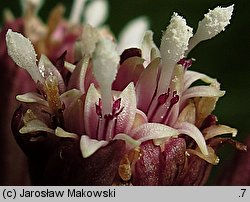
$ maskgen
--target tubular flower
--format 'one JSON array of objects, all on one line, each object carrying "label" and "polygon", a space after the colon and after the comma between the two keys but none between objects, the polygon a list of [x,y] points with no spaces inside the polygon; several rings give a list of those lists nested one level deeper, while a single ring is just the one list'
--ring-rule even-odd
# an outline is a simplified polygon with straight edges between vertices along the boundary
[{"label": "tubular flower", "polygon": [[[141,49],[135,48],[126,49],[120,56],[115,42],[98,34],[95,29],[89,25],[86,34],[78,42],[78,47],[75,54],[79,56],[78,62],[74,65],[69,63],[65,66],[71,73],[67,83],[57,69],[47,57],[42,54],[37,64],[37,58],[34,48],[29,40],[20,34],[9,30],[6,36],[8,53],[17,65],[27,70],[37,86],[37,91],[19,95],[15,98],[23,104],[16,110],[12,120],[12,127],[13,133],[19,145],[30,159],[34,184],[75,185],[200,185],[206,182],[211,166],[220,163],[215,151],[221,141],[215,141],[218,135],[231,133],[233,137],[237,134],[237,130],[224,125],[218,124],[216,116],[211,114],[215,107],[217,100],[226,93],[220,90],[220,86],[217,80],[200,73],[189,70],[193,60],[184,57],[190,49],[189,43],[196,40],[192,33],[192,28],[188,26],[184,18],[174,13],[168,26],[163,34],[160,49],[153,43],[151,31],[146,32]],[[211,26],[212,22],[220,23],[219,29],[224,29],[231,17],[232,11],[232,6],[227,8],[216,8],[216,15],[208,14],[205,18],[209,18],[209,23],[205,19],[198,26],[211,30],[202,34],[219,33],[218,26]],[[191,85],[197,80],[201,80],[207,85],[195,86]],[[242,144],[236,144],[238,149],[246,149]]]}]

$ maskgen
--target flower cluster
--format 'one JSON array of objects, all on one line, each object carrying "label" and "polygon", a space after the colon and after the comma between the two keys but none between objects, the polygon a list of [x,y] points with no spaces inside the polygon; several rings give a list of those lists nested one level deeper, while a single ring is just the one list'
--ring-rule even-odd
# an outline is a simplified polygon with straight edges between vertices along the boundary
[{"label": "flower cluster", "polygon": [[[43,53],[38,62],[35,50],[31,42],[21,34],[8,29],[6,40],[9,55],[16,64],[28,72],[36,84],[36,92],[30,92],[16,97],[22,104],[15,112],[12,122],[12,129],[18,143],[36,167],[36,183],[43,184],[66,185],[119,185],[123,184],[132,185],[199,185],[205,183],[209,174],[211,166],[220,163],[215,151],[222,142],[230,142],[240,149],[245,149],[242,145],[228,138],[217,137],[221,135],[231,133],[235,137],[238,130],[217,123],[217,118],[212,113],[219,98],[224,95],[217,80],[203,74],[189,70],[193,60],[188,58],[188,54],[193,47],[201,41],[209,39],[223,31],[230,21],[233,10],[233,5],[225,8],[219,7],[209,11],[199,23],[196,33],[187,24],[185,19],[176,13],[173,14],[169,24],[162,36],[160,49],[154,44],[152,31],[147,31],[142,41],[141,48],[132,47],[123,51],[120,56],[117,46],[110,34],[103,34],[100,30],[90,25],[84,26],[79,40],[74,43],[74,50],[71,54],[70,60],[60,57],[59,62],[53,64]],[[198,80],[204,81],[203,85],[196,86],[192,84]]]},{"label": "flower cluster", "polygon": [[[1,86],[0,91],[1,95],[0,100],[1,105],[0,110],[0,128],[1,132],[0,141],[0,151],[1,149],[0,163],[3,165],[0,170],[1,171],[0,184],[5,185],[19,185],[30,184],[28,173],[27,162],[26,158],[16,143],[11,131],[11,121],[14,111],[20,104],[15,98],[17,94],[21,94],[32,91],[36,91],[36,85],[24,69],[18,67],[8,55],[6,44],[6,34],[9,29],[22,34],[31,41],[36,51],[38,59],[44,53],[56,67],[63,65],[64,58],[67,62],[74,63],[76,55],[74,49],[77,48],[76,41],[81,35],[84,24],[90,24],[97,27],[102,35],[106,35],[114,40],[113,36],[109,30],[109,26],[104,23],[108,15],[109,6],[107,0],[74,0],[69,18],[65,18],[65,7],[60,3],[55,6],[44,21],[39,17],[38,12],[44,3],[49,3],[42,0],[21,0],[22,10],[22,14],[19,18],[7,8],[3,11],[4,23],[0,33],[0,82]],[[129,46],[129,44],[136,44],[142,37],[149,24],[147,18],[141,16],[129,22],[121,32],[119,39],[119,46],[121,50]],[[60,72],[65,80],[71,75],[65,68],[61,68]],[[134,32],[137,32],[137,37],[124,37]]]}]

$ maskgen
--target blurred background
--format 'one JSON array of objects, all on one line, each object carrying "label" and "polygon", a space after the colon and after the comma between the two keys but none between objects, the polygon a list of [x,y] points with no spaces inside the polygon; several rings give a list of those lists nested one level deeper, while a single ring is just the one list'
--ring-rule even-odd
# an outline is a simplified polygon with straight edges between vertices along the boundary
[{"label": "blurred background", "polygon": [[[170,18],[173,12],[177,12],[186,18],[188,25],[196,29],[198,21],[202,19],[204,14],[208,12],[208,9],[212,9],[218,6],[228,6],[235,3],[234,12],[231,20],[231,24],[227,27],[225,32],[221,33],[211,40],[200,43],[189,55],[197,60],[193,64],[192,69],[206,74],[217,79],[221,84],[221,88],[226,91],[226,95],[219,100],[215,111],[220,123],[234,127],[238,129],[238,133],[237,140],[243,141],[250,132],[250,74],[250,18],[249,16],[250,4],[249,0],[163,0],[109,0],[109,14],[106,22],[110,27],[113,33],[117,36],[127,22],[138,16],[146,16],[150,22],[150,27],[154,33],[154,41],[159,45],[161,37],[163,31],[169,23]],[[0,13],[2,14],[4,8],[9,8],[14,14],[17,17],[21,16],[21,8],[19,0],[12,0],[8,1],[0,0]],[[56,0],[46,0],[38,15],[46,22],[49,11],[60,1]],[[222,163],[231,157],[234,151],[231,146],[226,146],[220,151],[219,155]],[[71,9],[72,1],[61,0],[61,3],[65,5],[66,9],[66,13],[65,17],[67,18]],[[214,184],[215,175],[209,180],[208,185]],[[220,168],[221,164],[213,169],[214,174]],[[2,17],[0,23],[2,27]]]}]

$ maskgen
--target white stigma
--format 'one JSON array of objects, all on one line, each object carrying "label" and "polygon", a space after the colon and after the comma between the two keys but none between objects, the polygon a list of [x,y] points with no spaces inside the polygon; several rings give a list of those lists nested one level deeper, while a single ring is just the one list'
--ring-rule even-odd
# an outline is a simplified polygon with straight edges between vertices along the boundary
[{"label": "white stigma", "polygon": [[160,76],[159,85],[159,89],[158,93],[162,94],[163,93],[164,93],[168,86],[169,85],[172,74],[174,67],[179,60],[184,57],[184,53],[188,48],[188,42],[190,38],[191,36],[192,38],[192,28],[187,25],[185,19],[177,14],[178,13],[174,13],[170,21],[170,25],[167,28],[163,35],[161,42],[160,51],[162,59],[162,71]]},{"label": "white stigma", "polygon": [[36,63],[36,54],[33,45],[32,45],[30,40],[26,38],[21,34],[16,32],[13,32],[10,28],[7,32],[6,37],[7,50],[9,55],[17,65],[27,70],[30,75],[31,75],[32,79],[36,82],[39,80],[41,80],[41,76],[38,71]]},{"label": "white stigma", "polygon": [[85,26],[84,24],[83,32],[81,38],[81,47],[82,55],[85,56],[91,56],[93,53],[96,47],[96,44],[99,40],[101,36],[100,37],[99,31],[95,28],[88,24],[86,24]]},{"label": "white stigma", "polygon": [[221,7],[219,6],[205,14],[203,19],[199,22],[197,30],[194,36],[190,39],[190,43],[188,53],[187,51],[186,55],[190,52],[192,48],[198,44],[200,42],[205,40],[210,39],[215,36],[226,29],[225,28],[229,23],[230,25],[230,20],[233,12],[234,6],[235,5],[232,5],[228,7]]},{"label": "white stigma", "polygon": [[101,93],[103,110],[103,114],[110,114],[112,111],[112,100],[113,102],[111,88],[112,84],[115,79],[120,58],[115,45],[113,42],[107,39],[101,39],[97,44],[95,51],[93,54],[93,73],[95,77],[99,84]]}]

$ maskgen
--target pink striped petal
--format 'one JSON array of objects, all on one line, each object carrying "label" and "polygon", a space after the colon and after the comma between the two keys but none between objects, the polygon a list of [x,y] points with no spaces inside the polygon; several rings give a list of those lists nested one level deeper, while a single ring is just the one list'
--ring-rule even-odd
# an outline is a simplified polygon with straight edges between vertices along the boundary
[{"label": "pink striped petal", "polygon": [[123,108],[122,112],[118,115],[117,120],[117,128],[116,133],[126,133],[128,134],[132,127],[135,119],[136,111],[136,98],[134,84],[132,83],[130,83],[122,92],[119,97],[120,99],[121,97],[121,108]]},{"label": "pink striped petal", "polygon": [[196,86],[188,89],[184,92],[182,97],[181,98],[181,107],[182,109],[182,105],[188,100],[186,99],[197,97],[220,97],[224,95],[225,93],[225,91],[222,91],[214,87],[210,86]]},{"label": "pink striped petal", "polygon": [[83,99],[82,94],[79,90],[75,89],[74,89],[67,91],[60,96],[60,99],[63,104],[65,108],[63,112],[64,119],[65,125],[65,129],[70,132],[73,132],[79,134],[83,134],[85,130],[84,129],[84,114],[83,109],[84,111],[83,104]]},{"label": "pink striped petal", "polygon": [[84,125],[84,104],[83,98],[77,98],[66,108],[65,109],[63,113],[64,114],[65,128],[67,131],[72,132],[78,134],[84,134],[85,130]]},{"label": "pink striped petal", "polygon": [[99,93],[94,86],[94,84],[91,84],[88,90],[86,97],[84,108],[84,120],[85,130],[87,135],[92,138],[95,138],[97,133],[98,120],[98,116],[96,113],[96,105],[101,97]]},{"label": "pink striped petal", "polygon": [[91,61],[90,64],[88,68],[87,69],[84,82],[85,92],[87,92],[89,88],[92,83],[93,83],[96,89],[97,87],[98,89],[99,85],[94,76],[93,71],[93,67]]},{"label": "pink striped petal", "polygon": [[71,89],[75,88],[79,90],[83,93],[85,93],[85,82],[86,72],[89,65],[89,59],[88,57],[84,57],[79,63],[78,62],[70,78],[67,88],[68,90]]},{"label": "pink striped petal", "polygon": [[66,108],[73,102],[78,99],[82,96],[82,94],[79,90],[75,89],[73,89],[68,91],[67,91],[64,93],[60,95],[60,99],[63,104],[64,104],[65,108]]},{"label": "pink striped petal", "polygon": [[184,84],[183,91],[184,91],[190,87],[192,83],[193,83],[198,80],[201,80],[207,83],[218,83],[217,80],[210,77],[204,74],[197,72],[188,70],[188,71],[185,72],[184,79]]},{"label": "pink striped petal", "polygon": [[145,114],[147,112],[149,105],[153,97],[157,84],[157,80],[158,66],[160,62],[160,58],[157,58],[153,60],[142,73],[136,85],[136,91],[137,105],[138,109],[142,110]]},{"label": "pink striped petal", "polygon": [[135,86],[141,74],[144,69],[143,65],[144,59],[141,58],[136,56],[137,57],[131,57],[125,60],[120,66],[117,73],[115,81],[113,82],[112,89],[115,90],[122,91],[130,82],[134,82]]},{"label": "pink striped petal", "polygon": [[187,122],[183,122],[181,123],[177,123],[175,124],[175,128],[178,129],[179,133],[188,135],[189,136],[194,139],[201,151],[204,155],[208,155],[208,152],[205,140],[202,134],[198,128],[194,125]]},{"label": "pink striped petal", "polygon": [[177,136],[180,133],[175,129],[170,127],[162,124],[156,123],[147,123],[145,124],[144,124],[132,131],[131,136],[133,138],[141,142],[143,142],[149,140],[159,139],[173,137],[173,136]]}]

